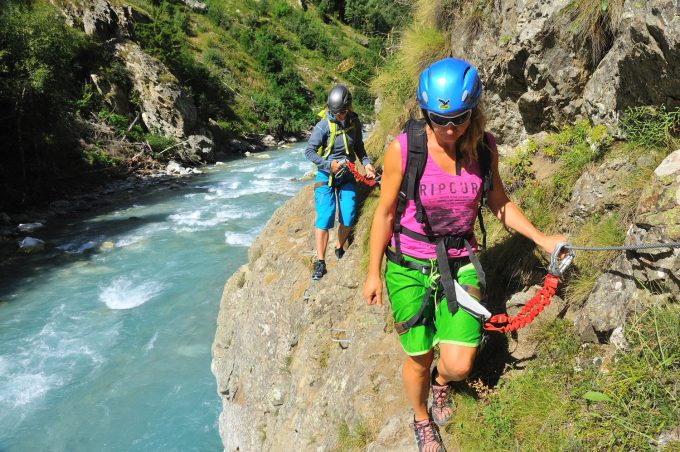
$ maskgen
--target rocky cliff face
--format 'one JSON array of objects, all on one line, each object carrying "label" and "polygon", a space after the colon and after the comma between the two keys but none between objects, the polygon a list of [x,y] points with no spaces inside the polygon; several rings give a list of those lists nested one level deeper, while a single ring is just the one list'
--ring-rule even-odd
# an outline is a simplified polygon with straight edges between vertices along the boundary
[{"label": "rocky cliff face", "polygon": [[[608,340],[616,329],[624,326],[627,317],[631,312],[643,309],[647,306],[662,303],[670,299],[680,299],[680,248],[655,248],[653,249],[622,253],[614,262],[609,270],[599,278],[584,305],[579,311],[575,320],[575,327],[582,340],[596,342],[600,338]],[[680,243],[680,149],[668,156],[655,171],[652,179],[641,195],[635,216],[626,236],[625,245],[634,245],[656,243]]]},{"label": "rocky cliff face", "polygon": [[[150,20],[129,6],[120,6],[107,0],[98,0],[83,2],[76,0],[50,0],[54,5],[58,7],[70,25],[81,29],[87,34],[114,47],[114,54],[127,70],[131,83],[141,102],[140,108],[142,121],[149,131],[177,139],[185,151],[186,160],[212,160],[214,144],[212,136],[205,125],[198,124],[196,107],[192,98],[188,95],[168,68],[159,60],[145,53],[134,40],[133,22],[145,22]],[[100,74],[91,74],[93,81],[100,91],[112,104],[114,111],[125,114],[129,108],[125,95],[113,81],[103,79]],[[206,6],[200,2],[192,1],[190,7]]]},{"label": "rocky cliff face", "polygon": [[[413,451],[411,434],[406,427],[410,414],[401,386],[400,369],[403,356],[391,323],[389,309],[366,306],[360,293],[364,275],[361,261],[369,224],[365,217],[356,229],[356,241],[341,261],[329,257],[329,274],[317,283],[310,280],[314,250],[312,220],[314,216],[312,187],[308,186],[278,210],[249,250],[249,261],[227,281],[222,298],[213,350],[212,366],[223,407],[219,422],[221,436],[226,450],[337,450],[342,430],[360,432],[366,440],[365,451]],[[621,254],[597,283],[583,306],[569,306],[558,297],[553,297],[551,305],[529,326],[508,338],[506,361],[528,359],[536,353],[532,335],[548,322],[562,315],[574,320],[577,331],[584,341],[616,340],[629,313],[648,305],[679,298],[680,248]],[[680,207],[680,154],[679,150],[666,158],[656,170],[654,178],[642,195],[626,244],[680,241],[678,222]],[[508,313],[513,316],[539,288],[534,286],[511,296],[506,304]],[[603,202],[620,196],[615,183],[602,183],[614,189],[602,191]],[[600,180],[617,179],[617,171],[608,171]],[[595,203],[578,209],[593,212],[602,207]]]},{"label": "rocky cliff face", "polygon": [[478,35],[461,36],[460,32],[452,35],[454,55],[469,60],[479,68],[485,85],[490,126],[498,135],[500,142],[516,144],[528,136],[552,128],[557,124],[583,117],[613,124],[627,107],[638,105],[666,105],[672,108],[680,105],[677,81],[680,76],[680,14],[674,1],[652,0],[645,2],[625,2],[617,23],[611,23],[616,33],[605,40],[601,58],[591,50],[591,39],[581,39],[572,32],[574,23],[566,0],[543,0],[535,2],[500,1],[494,2],[495,8]]},{"label": "rocky cliff face", "polygon": [[[363,274],[361,270],[361,243],[354,243],[340,262],[328,257],[329,273],[319,282],[311,283],[310,279],[314,246],[311,219],[313,215],[313,193],[310,185],[278,210],[249,251],[249,262],[230,278],[225,287],[218,319],[218,327],[213,348],[213,372],[216,376],[223,406],[219,424],[225,450],[329,450],[338,440],[339,426],[366,428],[378,435],[370,450],[410,450],[411,438],[405,435],[403,427],[408,420],[400,382],[401,353],[396,336],[385,332],[390,329],[387,308],[366,307],[360,295]],[[363,239],[368,225],[363,223],[356,234]]]}]

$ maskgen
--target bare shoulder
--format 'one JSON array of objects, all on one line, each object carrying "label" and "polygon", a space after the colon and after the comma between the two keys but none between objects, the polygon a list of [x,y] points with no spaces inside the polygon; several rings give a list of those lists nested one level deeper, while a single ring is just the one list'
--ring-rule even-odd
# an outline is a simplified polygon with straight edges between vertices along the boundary
[{"label": "bare shoulder", "polygon": [[401,146],[398,140],[396,139],[390,143],[385,151],[384,158],[385,166],[393,166],[397,168],[401,168]]}]

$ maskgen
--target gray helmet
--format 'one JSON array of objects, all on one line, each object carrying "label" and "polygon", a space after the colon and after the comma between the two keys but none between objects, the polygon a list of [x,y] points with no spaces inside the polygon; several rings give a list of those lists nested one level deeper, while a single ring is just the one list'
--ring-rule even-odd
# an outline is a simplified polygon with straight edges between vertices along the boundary
[{"label": "gray helmet", "polygon": [[351,94],[347,88],[343,85],[337,85],[331,89],[328,95],[327,102],[327,106],[330,113],[333,114],[346,110],[351,107],[352,103],[352,98]]}]

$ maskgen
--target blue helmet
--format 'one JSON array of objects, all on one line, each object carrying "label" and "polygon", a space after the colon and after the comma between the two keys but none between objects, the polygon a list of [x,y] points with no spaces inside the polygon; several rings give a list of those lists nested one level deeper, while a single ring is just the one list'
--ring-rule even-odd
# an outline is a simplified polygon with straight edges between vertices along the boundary
[{"label": "blue helmet", "polygon": [[467,62],[453,58],[446,58],[433,63],[421,72],[417,90],[417,100],[420,107],[425,110],[444,115],[454,114],[474,107],[479,103],[482,92],[482,85],[475,68]]}]

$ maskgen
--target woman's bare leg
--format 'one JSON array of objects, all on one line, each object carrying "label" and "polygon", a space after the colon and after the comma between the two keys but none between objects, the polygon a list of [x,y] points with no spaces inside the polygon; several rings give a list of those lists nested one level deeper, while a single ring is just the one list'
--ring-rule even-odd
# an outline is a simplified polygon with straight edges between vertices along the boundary
[{"label": "woman's bare leg", "polygon": [[429,394],[430,384],[430,370],[434,355],[433,349],[426,354],[417,356],[407,356],[402,369],[402,379],[408,400],[414,411],[416,422],[430,418],[427,409],[427,402]]}]

